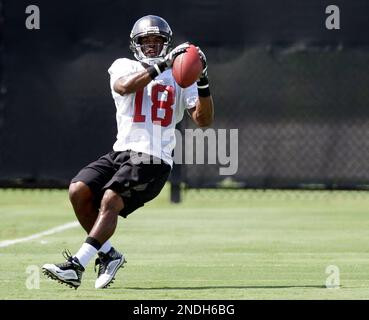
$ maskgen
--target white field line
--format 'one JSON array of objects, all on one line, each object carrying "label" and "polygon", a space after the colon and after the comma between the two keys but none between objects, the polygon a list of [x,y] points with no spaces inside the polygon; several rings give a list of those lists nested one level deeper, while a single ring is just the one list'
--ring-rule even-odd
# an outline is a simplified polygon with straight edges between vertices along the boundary
[{"label": "white field line", "polygon": [[8,240],[0,241],[0,248],[3,247],[7,247],[15,244],[29,241],[40,238],[46,236],[61,232],[65,230],[77,227],[80,224],[76,221],[68,223],[67,223],[47,230],[42,232],[31,235],[27,237],[15,239],[13,240]]}]

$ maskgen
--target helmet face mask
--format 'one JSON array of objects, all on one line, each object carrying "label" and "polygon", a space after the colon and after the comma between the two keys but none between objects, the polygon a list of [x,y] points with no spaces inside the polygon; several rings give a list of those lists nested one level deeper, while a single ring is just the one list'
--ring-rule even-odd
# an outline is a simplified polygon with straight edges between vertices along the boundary
[{"label": "helmet face mask", "polygon": [[[172,41],[172,32],[170,27],[165,20],[156,16],[150,15],[141,18],[133,26],[130,36],[130,48],[137,60],[151,65],[161,61],[170,50]],[[142,44],[142,42],[146,42],[144,37],[150,37],[152,39],[159,37],[163,39],[163,43],[161,43],[160,39]]]}]

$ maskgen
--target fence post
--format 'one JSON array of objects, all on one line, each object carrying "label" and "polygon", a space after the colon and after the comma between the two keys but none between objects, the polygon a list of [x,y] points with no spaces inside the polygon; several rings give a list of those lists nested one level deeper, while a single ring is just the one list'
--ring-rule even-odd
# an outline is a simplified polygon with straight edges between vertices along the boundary
[{"label": "fence post", "polygon": [[172,169],[170,183],[171,181],[170,195],[170,199],[171,203],[180,203],[181,201],[181,192],[180,188],[181,182],[181,178],[182,166],[178,164],[174,164]]}]

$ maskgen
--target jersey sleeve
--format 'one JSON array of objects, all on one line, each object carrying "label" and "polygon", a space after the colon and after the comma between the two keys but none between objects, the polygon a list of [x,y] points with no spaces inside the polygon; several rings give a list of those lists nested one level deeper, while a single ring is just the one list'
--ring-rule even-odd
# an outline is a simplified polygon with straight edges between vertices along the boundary
[{"label": "jersey sleeve", "polygon": [[114,92],[113,86],[114,88],[114,83],[120,78],[128,75],[134,72],[132,65],[131,60],[124,58],[119,59],[115,60],[108,70],[108,72],[110,75],[110,85],[113,95],[118,94]]},{"label": "jersey sleeve", "polygon": [[195,107],[198,96],[197,86],[196,83],[185,89],[178,87],[180,91],[180,103],[178,107],[177,109],[176,107],[176,123],[180,122],[182,120],[184,113],[184,111]]},{"label": "jersey sleeve", "polygon": [[198,92],[196,83],[193,84],[187,88],[183,89],[183,93],[182,97],[183,101],[182,102],[185,109],[190,109],[194,107],[198,98]]}]

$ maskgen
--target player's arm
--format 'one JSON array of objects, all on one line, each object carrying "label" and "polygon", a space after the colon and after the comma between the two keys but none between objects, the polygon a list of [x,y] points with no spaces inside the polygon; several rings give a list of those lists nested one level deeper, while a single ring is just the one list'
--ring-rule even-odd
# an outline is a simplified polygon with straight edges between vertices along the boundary
[{"label": "player's arm", "polygon": [[199,127],[206,127],[210,126],[213,122],[214,118],[214,106],[212,96],[204,97],[199,96],[199,97],[194,108],[190,109],[189,110],[190,115],[195,124]]},{"label": "player's arm", "polygon": [[160,74],[172,66],[174,60],[177,56],[185,51],[189,47],[189,43],[183,43],[172,50],[164,59],[164,61],[158,63],[152,66],[150,66],[146,69],[120,78],[116,80],[113,86],[114,91],[121,95],[133,93],[143,89],[145,87],[154,79]]},{"label": "player's arm", "polygon": [[145,70],[137,72],[127,76],[123,77],[120,78],[116,80],[113,87],[114,91],[123,96],[123,95],[133,93],[143,89],[145,87],[153,80],[147,68]]},{"label": "player's arm", "polygon": [[198,98],[195,107],[189,110],[190,115],[195,124],[199,127],[206,127],[210,126],[213,122],[214,118],[214,105],[209,86],[209,82],[207,74],[207,64],[205,54],[198,48],[199,53],[204,66],[203,71],[200,78],[197,82],[198,94]]}]

